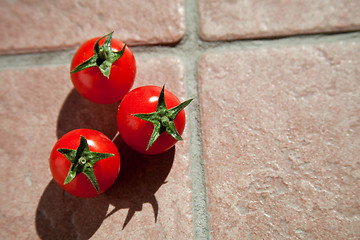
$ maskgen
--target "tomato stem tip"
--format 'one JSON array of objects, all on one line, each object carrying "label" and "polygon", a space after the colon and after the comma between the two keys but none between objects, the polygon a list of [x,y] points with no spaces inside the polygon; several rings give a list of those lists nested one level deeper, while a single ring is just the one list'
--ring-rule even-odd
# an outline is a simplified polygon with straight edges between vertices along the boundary
[{"label": "tomato stem tip", "polygon": [[[112,36],[113,32],[105,35],[100,38],[95,42],[94,47],[94,55],[77,66],[70,72],[71,74],[93,67],[98,67],[101,72],[106,78],[110,77],[111,68],[112,64],[122,57],[125,51],[127,45],[125,43],[121,50],[116,52],[112,50],[111,46]],[[105,41],[100,47],[99,42],[106,37]]]}]

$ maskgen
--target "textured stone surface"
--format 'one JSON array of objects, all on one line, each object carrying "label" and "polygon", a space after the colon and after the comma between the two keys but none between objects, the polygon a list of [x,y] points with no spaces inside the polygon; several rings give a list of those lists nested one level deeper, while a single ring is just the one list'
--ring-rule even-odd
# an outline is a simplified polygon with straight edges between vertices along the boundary
[{"label": "textured stone surface", "polygon": [[360,233],[360,156],[360,44],[346,42],[313,46],[302,46],[254,49],[236,52],[208,53],[199,62],[200,97],[203,141],[212,235],[214,239],[360,239]]},{"label": "textured stone surface", "polygon": [[229,0],[225,1],[207,0],[198,0],[199,9],[200,35],[203,39],[208,41],[271,37],[313,33],[360,30],[360,1],[356,0],[346,0],[342,1],[332,0],[321,0],[317,1],[307,0],[292,0],[288,1],[268,0]]},{"label": "textured stone surface", "polygon": [[19,52],[29,52],[54,50],[73,47],[90,38],[104,35],[115,30],[114,37],[126,42],[131,45],[144,44],[165,44],[177,42],[183,37],[185,29],[184,16],[184,6],[182,0],[166,1],[168,0],[151,0],[147,1],[137,0],[116,1],[112,0],[106,1],[80,0],[74,1],[70,0],[56,1],[26,0],[19,0],[15,1],[5,0],[1,2],[0,11],[0,30],[2,34],[0,41],[0,54]]},{"label": "textured stone surface", "polygon": [[[0,90],[0,148],[1,162],[0,179],[1,183],[0,210],[0,239],[77,239],[138,239],[192,239],[191,197],[189,178],[189,165],[187,136],[171,150],[159,156],[148,157],[137,153],[124,144],[120,137],[116,138],[115,143],[119,147],[122,163],[122,167],[118,180],[110,190],[101,196],[90,199],[81,199],[73,197],[62,190],[52,179],[48,164],[48,158],[53,145],[57,139],[70,130],[80,127],[98,129],[113,139],[116,132],[116,116],[117,104],[105,105],[94,104],[81,97],[73,88],[68,73],[68,66],[59,66],[1,70],[0,75],[2,86]],[[139,72],[136,79],[136,85],[152,84],[161,85],[168,83],[166,88],[183,97],[185,93],[183,82],[184,72],[182,62],[176,58],[151,58],[137,61]]]}]

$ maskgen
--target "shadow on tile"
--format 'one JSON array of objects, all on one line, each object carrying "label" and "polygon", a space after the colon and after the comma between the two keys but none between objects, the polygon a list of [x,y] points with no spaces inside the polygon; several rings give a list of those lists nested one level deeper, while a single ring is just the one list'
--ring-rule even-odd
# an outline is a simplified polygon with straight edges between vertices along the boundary
[{"label": "shadow on tile", "polygon": [[[119,150],[121,161],[121,168],[119,176],[115,183],[108,191],[101,195],[94,198],[84,199],[74,197],[67,193],[52,180],[45,189],[37,207],[35,223],[37,232],[39,237],[44,240],[51,239],[89,239],[100,227],[104,220],[109,217],[114,218],[122,218],[122,215],[117,215],[117,212],[122,209],[127,209],[127,215],[123,220],[122,226],[113,226],[113,234],[125,228],[131,221],[136,212],[140,212],[144,203],[150,203],[153,209],[154,215],[154,222],[156,223],[159,209],[159,205],[155,195],[161,186],[166,183],[166,179],[172,167],[175,154],[175,147],[162,154],[151,156],[141,154],[133,150],[125,144],[121,137],[117,137],[114,141]],[[151,223],[138,222],[140,228],[144,224],[153,224]],[[111,211],[108,211],[110,204],[114,206]]]},{"label": "shadow on tile", "polygon": [[56,239],[87,239],[93,235],[100,226],[103,221],[107,211],[108,205],[102,196],[89,199],[83,199],[74,197],[66,192],[53,180],[52,180],[45,189],[37,207],[35,223],[37,232],[39,237],[44,240]]},{"label": "shadow on tile", "polygon": [[80,128],[87,128],[97,130],[103,133],[111,139],[114,137],[117,131],[116,116],[119,103],[109,104],[97,104],[90,101],[84,98],[73,88],[68,95],[63,104],[60,110],[57,122],[57,128],[56,133],[58,138],[62,137],[63,135],[72,130]]},{"label": "shadow on tile", "polygon": [[115,207],[111,212],[107,214],[106,218],[114,214],[121,209],[128,209],[128,212],[122,228],[123,230],[137,211],[141,211],[144,203],[150,203],[154,212],[155,223],[157,220],[159,206],[155,194],[162,185],[166,183],[166,179],[172,167],[175,154],[175,146],[163,153],[158,155],[145,155],[132,150],[119,136],[114,142],[118,148],[121,158],[121,168],[119,176],[114,185],[105,193],[105,198]]}]

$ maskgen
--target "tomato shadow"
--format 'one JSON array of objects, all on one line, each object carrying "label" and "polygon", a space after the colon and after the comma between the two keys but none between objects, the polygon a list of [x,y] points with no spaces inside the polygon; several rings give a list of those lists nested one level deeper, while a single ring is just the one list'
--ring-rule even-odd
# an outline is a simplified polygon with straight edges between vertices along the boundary
[{"label": "tomato shadow", "polygon": [[128,209],[127,214],[122,227],[123,230],[136,213],[142,210],[143,204],[148,203],[152,206],[154,214],[154,221],[156,224],[159,210],[159,205],[157,200],[155,194],[162,185],[166,184],[166,179],[172,167],[175,154],[175,147],[161,154],[155,155],[145,155],[137,152],[132,149],[119,137],[117,137],[114,142],[119,150],[121,158],[121,168],[119,176],[114,185],[104,194],[109,204],[114,206],[113,210],[106,215],[106,218],[111,216],[121,209]]},{"label": "tomato shadow", "polygon": [[51,180],[45,189],[37,207],[36,213],[35,224],[37,233],[40,239],[45,240],[68,239],[89,239],[97,230],[101,225],[106,215],[108,208],[108,203],[101,195],[93,198],[85,199],[74,197],[66,192],[53,180]]},{"label": "tomato shadow", "polygon": [[97,104],[90,101],[81,96],[77,91],[73,88],[68,95],[65,100],[61,108],[57,121],[57,127],[56,132],[58,139],[68,132],[75,129],[83,128],[87,128],[97,130],[103,133],[111,139],[114,137],[117,131],[116,116],[119,103],[107,104]]}]

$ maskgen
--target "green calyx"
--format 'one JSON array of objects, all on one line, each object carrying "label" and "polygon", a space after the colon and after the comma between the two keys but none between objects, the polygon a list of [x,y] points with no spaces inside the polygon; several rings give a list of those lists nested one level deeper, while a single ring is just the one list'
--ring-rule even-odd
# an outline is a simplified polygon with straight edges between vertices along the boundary
[{"label": "green calyx", "polygon": [[156,111],[152,113],[144,114],[134,114],[134,116],[151,123],[154,125],[154,128],[151,136],[146,150],[148,150],[150,147],[163,132],[165,131],[172,136],[175,140],[183,140],[181,136],[178,132],[174,123],[175,119],[180,112],[182,110],[194,99],[190,99],[185,101],[177,106],[168,110],[165,102],[164,89],[163,85],[158,101]]},{"label": "green calyx", "polygon": [[[126,43],[124,46],[121,51],[115,52],[112,50],[111,45],[113,31],[97,40],[94,46],[94,55],[87,60],[75,67],[71,72],[72,73],[78,72],[91,67],[98,67],[102,73],[106,78],[109,78],[112,64],[120,58],[124,53],[126,47]],[[106,37],[106,39],[104,43],[100,46],[99,45],[99,41]]]},{"label": "green calyx", "polygon": [[94,164],[100,160],[110,157],[116,156],[114,154],[93,152],[89,150],[89,146],[85,137],[81,136],[80,139],[80,143],[77,149],[70,149],[60,148],[56,150],[64,155],[71,163],[71,165],[67,176],[64,182],[64,186],[65,185],[71,182],[77,175],[81,173],[85,174],[92,184],[98,193],[100,193],[99,186],[95,176],[93,168]]}]

